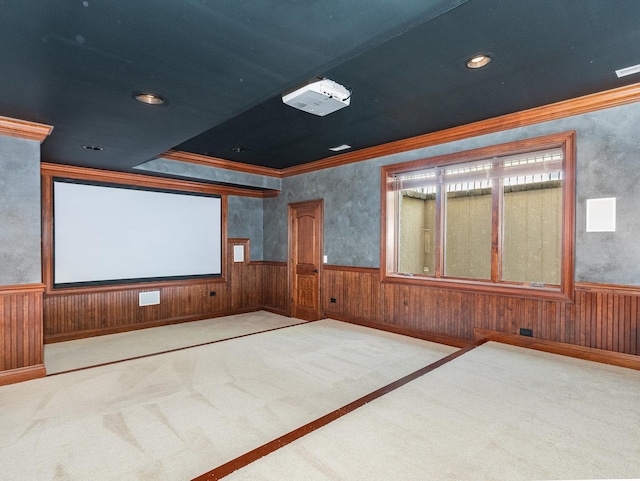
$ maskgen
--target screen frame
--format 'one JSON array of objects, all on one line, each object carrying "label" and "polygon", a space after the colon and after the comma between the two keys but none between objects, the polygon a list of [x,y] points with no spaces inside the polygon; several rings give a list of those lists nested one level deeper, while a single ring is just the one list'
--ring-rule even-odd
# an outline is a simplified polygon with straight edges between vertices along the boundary
[{"label": "screen frame", "polygon": [[[219,278],[222,276],[222,214],[221,195],[217,194],[194,192],[189,192],[160,188],[154,188],[131,185],[58,177],[53,177],[52,218],[52,262],[53,284],[54,289],[122,284],[134,284],[148,282]],[[172,194],[184,196],[193,196],[220,199],[220,209],[219,216],[220,224],[217,229],[220,234],[220,247],[217,260],[220,266],[220,273],[213,273],[177,275],[138,277],[68,282],[56,282],[56,222],[55,183],[80,185],[146,192]]]},{"label": "screen frame", "polygon": [[[227,243],[228,195],[241,195],[258,196],[252,192],[246,192],[239,189],[232,189],[221,186],[179,179],[100,170],[51,164],[42,164],[42,263],[43,281],[46,296],[112,291],[194,285],[213,285],[227,282],[228,265],[226,261]],[[117,281],[106,283],[85,283],[72,287],[67,285],[54,287],[53,252],[53,179],[68,179],[75,182],[86,182],[101,185],[117,185],[125,187],[148,190],[172,191],[183,194],[210,194],[221,198],[221,274],[213,276],[198,276],[186,278],[161,278],[138,279],[127,282]]]}]

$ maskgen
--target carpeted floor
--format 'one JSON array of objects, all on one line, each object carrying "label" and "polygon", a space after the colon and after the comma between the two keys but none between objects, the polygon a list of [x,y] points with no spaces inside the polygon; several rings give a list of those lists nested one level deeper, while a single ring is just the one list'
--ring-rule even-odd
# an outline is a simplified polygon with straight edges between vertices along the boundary
[{"label": "carpeted floor", "polygon": [[[331,320],[308,323],[267,313],[253,314],[46,346],[47,369],[60,374],[0,388],[0,479],[4,481],[63,480],[190,480],[457,351],[453,348]],[[525,480],[640,479],[640,372],[490,342],[480,346],[345,415],[225,477],[230,481]],[[173,349],[179,350],[69,372],[65,371]],[[184,346],[221,341],[190,348]]]},{"label": "carpeted floor", "polygon": [[96,365],[207,343],[293,325],[305,322],[298,319],[283,316],[263,311],[164,326],[153,328],[49,344],[44,345],[44,357],[47,374],[53,374]]},{"label": "carpeted floor", "polygon": [[226,477],[228,481],[295,480],[315,481],[340,480],[359,481],[416,480],[495,480],[630,479],[640,478],[640,372],[488,342],[399,389],[388,394]]},{"label": "carpeted floor", "polygon": [[330,320],[324,320],[173,352],[61,374],[0,388],[0,476],[1,480],[188,480],[317,418],[455,351],[448,347]]}]

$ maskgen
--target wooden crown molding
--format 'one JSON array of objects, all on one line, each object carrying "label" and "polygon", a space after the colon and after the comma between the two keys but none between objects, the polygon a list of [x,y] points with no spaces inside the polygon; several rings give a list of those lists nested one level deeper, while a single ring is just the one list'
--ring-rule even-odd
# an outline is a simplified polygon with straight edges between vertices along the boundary
[{"label": "wooden crown molding", "polygon": [[105,182],[129,184],[153,188],[181,190],[195,192],[263,198],[270,197],[278,197],[279,191],[275,190],[259,190],[189,181],[138,174],[93,169],[89,168],[47,163],[41,163],[41,174],[47,175]]},{"label": "wooden crown molding", "polygon": [[53,127],[48,125],[5,117],[0,116],[0,135],[35,140],[41,143],[49,136],[53,129]]},{"label": "wooden crown molding", "polygon": [[636,102],[640,100],[640,83],[614,89],[522,111],[414,137],[339,155],[292,167],[283,170],[283,177],[291,176],[385,156],[498,132],[614,107]]},{"label": "wooden crown molding", "polygon": [[170,150],[158,156],[164,158],[183,162],[192,163],[229,170],[278,178],[282,178],[282,171],[277,169],[232,161],[214,157],[182,151]]},{"label": "wooden crown molding", "polygon": [[312,162],[283,169],[274,169],[235,162],[191,153],[170,151],[160,156],[170,159],[201,164],[215,167],[281,178],[307,173],[380,157],[437,145],[540,123],[637,102],[640,98],[640,83],[592,94],[522,111],[443,130],[396,141],[368,148],[329,157]]}]

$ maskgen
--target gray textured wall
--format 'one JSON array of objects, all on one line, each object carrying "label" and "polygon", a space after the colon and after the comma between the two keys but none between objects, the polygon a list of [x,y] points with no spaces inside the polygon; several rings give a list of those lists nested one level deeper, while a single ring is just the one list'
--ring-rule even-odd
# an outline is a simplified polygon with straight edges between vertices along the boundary
[{"label": "gray textured wall", "polygon": [[380,212],[379,189],[380,180],[379,161],[367,161],[290,177],[283,179],[280,197],[264,199],[264,255],[266,260],[285,261],[287,257],[287,203],[324,198],[324,254],[328,256],[328,263],[336,265],[363,266],[379,266]]},{"label": "gray textured wall", "polygon": [[[640,200],[640,104],[633,104],[450,143],[283,179],[281,195],[277,198],[264,200],[264,260],[285,261],[287,254],[287,203],[322,198],[325,202],[324,245],[329,264],[351,266],[378,267],[380,252],[380,166],[508,142],[521,139],[572,130],[577,131],[576,263],[576,281],[636,285],[640,285],[640,217],[637,212]],[[585,204],[586,198],[617,197],[617,233],[585,233]]]},{"label": "gray textured wall", "polygon": [[0,285],[13,285],[41,283],[41,202],[40,179],[40,144],[36,141],[7,137],[0,137]]},{"label": "gray textured wall", "polygon": [[263,260],[263,199],[233,196],[229,196],[228,201],[228,230],[227,235],[231,238],[250,238],[250,259],[254,261]]}]

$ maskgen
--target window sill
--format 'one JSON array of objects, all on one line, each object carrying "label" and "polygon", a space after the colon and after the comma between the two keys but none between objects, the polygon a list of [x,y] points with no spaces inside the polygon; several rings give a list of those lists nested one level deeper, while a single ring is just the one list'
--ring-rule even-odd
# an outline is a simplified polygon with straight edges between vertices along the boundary
[{"label": "window sill", "polygon": [[416,275],[414,276],[408,275],[392,274],[381,272],[381,282],[386,283],[425,287],[487,294],[543,300],[566,302],[573,302],[573,289],[566,287],[563,290],[562,286],[546,287],[535,287],[526,285],[502,284],[460,279],[439,279]]}]

